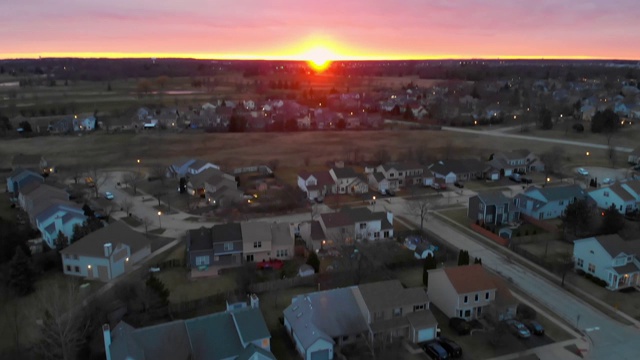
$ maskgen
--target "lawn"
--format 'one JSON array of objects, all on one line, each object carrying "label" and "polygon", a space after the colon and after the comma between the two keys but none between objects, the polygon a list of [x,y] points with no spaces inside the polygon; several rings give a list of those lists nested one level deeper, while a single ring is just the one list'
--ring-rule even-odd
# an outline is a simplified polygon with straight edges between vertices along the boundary
[{"label": "lawn", "polygon": [[133,217],[128,216],[124,216],[120,218],[120,220],[126,223],[130,226],[133,227],[137,227],[143,224],[135,218]]},{"label": "lawn", "polygon": [[156,275],[161,280],[162,280],[171,293],[169,299],[173,303],[188,301],[206,297],[220,293],[224,293],[235,290],[237,286],[235,276],[231,274],[213,277],[204,278],[190,279],[188,270],[184,268],[181,267],[164,270]]},{"label": "lawn", "polygon": [[0,218],[1,218],[10,222],[14,222],[17,218],[17,214],[19,210],[16,208],[11,208],[12,204],[7,194],[2,194],[0,197]]},{"label": "lawn", "polygon": [[452,210],[444,210],[437,212],[441,215],[444,216],[457,223],[467,228],[471,222],[467,215],[467,209],[454,209]]}]

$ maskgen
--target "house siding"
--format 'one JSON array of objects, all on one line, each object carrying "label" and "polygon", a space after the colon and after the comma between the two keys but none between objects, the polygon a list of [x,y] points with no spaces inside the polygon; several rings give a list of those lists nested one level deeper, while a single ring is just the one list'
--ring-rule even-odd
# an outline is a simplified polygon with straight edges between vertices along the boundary
[{"label": "house siding", "polygon": [[[574,258],[574,267],[608,282],[608,273],[606,269],[612,266],[613,260],[612,258],[595,239],[587,239],[589,240],[576,241],[574,244],[574,250],[573,254]],[[595,266],[595,272],[589,271],[589,265],[592,264]],[[579,265],[581,262],[582,266]]]},{"label": "house siding", "polygon": [[428,295],[432,303],[436,306],[448,317],[457,317],[456,312],[458,306],[458,297],[455,290],[449,281],[444,271],[431,271],[429,274],[429,278]]}]

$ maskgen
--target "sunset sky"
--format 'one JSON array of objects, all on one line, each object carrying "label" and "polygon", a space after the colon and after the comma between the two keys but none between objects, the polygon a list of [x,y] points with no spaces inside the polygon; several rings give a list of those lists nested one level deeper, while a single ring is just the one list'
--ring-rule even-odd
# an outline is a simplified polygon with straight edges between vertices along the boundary
[{"label": "sunset sky", "polygon": [[313,57],[328,57],[335,59],[514,58],[579,58],[640,59],[640,7],[637,0],[373,0],[366,1],[346,0],[102,0],[0,0],[0,58],[64,56],[241,58],[264,59],[307,59]]}]

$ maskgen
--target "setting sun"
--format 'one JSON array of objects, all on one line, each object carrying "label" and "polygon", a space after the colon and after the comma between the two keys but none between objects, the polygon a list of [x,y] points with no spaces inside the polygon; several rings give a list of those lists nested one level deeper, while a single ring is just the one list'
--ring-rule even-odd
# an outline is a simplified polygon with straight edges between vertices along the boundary
[{"label": "setting sun", "polygon": [[304,56],[309,63],[311,67],[317,71],[322,71],[328,68],[331,62],[331,60],[335,60],[336,54],[332,51],[325,47],[319,46],[311,49],[304,54]]}]

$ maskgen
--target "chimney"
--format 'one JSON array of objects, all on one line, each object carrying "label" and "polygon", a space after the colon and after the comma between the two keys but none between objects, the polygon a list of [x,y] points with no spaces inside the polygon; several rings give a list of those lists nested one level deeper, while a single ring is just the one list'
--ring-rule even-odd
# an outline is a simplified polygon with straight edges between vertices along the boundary
[{"label": "chimney", "polygon": [[259,299],[257,295],[255,294],[251,294],[250,299],[250,304],[251,308],[258,309],[259,307]]},{"label": "chimney", "polygon": [[108,324],[104,324],[102,328],[103,332],[104,343],[105,349],[106,360],[111,360],[110,348],[111,342],[111,337],[110,328]]},{"label": "chimney", "polygon": [[104,255],[105,257],[109,257],[112,253],[112,244],[110,243],[105,243],[104,246]]}]

